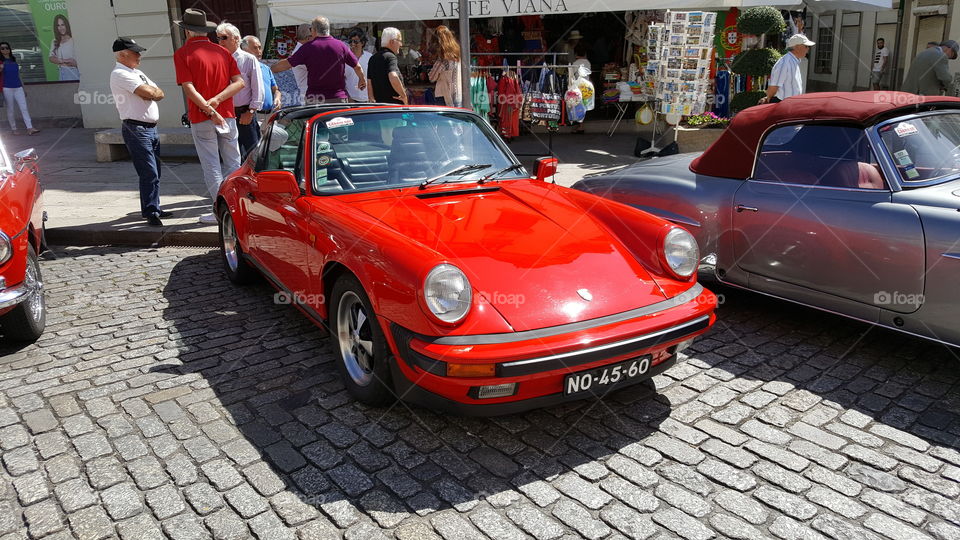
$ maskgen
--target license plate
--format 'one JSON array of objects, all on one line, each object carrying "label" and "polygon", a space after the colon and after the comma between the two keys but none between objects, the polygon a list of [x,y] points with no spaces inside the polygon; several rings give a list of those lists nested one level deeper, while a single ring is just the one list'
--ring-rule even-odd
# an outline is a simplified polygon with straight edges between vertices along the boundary
[{"label": "license plate", "polygon": [[651,355],[646,355],[596,369],[568,374],[564,380],[564,395],[568,395],[586,392],[602,395],[612,387],[620,385],[628,381],[634,381],[645,378],[651,366]]}]

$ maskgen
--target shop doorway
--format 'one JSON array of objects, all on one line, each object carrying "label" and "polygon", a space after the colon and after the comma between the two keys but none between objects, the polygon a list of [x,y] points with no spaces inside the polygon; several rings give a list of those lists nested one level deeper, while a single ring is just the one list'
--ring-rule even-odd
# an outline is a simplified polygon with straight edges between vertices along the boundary
[{"label": "shop doorway", "polygon": [[206,12],[208,20],[219,23],[225,20],[238,27],[242,36],[247,35],[257,35],[254,0],[179,0],[180,6],[179,13],[188,8],[200,9]]},{"label": "shop doorway", "polygon": [[925,49],[928,42],[943,42],[946,25],[946,15],[931,15],[933,16],[920,17],[918,23],[917,30],[917,34],[914,51],[912,57]]},{"label": "shop doorway", "polygon": [[859,52],[860,26],[842,26],[840,36],[840,41],[838,49],[839,55],[837,90],[845,92],[854,90],[856,79],[860,64]]}]

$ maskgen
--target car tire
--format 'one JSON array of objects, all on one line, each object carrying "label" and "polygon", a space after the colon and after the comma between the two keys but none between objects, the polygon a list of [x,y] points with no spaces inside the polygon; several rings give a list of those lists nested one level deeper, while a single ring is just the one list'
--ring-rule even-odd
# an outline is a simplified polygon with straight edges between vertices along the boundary
[{"label": "car tire", "polygon": [[6,314],[0,318],[0,330],[7,339],[15,341],[30,342],[36,341],[44,331],[47,310],[46,305],[41,272],[38,258],[31,245],[28,250],[26,275],[25,282],[33,282],[37,284],[38,290]]},{"label": "car tire", "polygon": [[368,297],[358,279],[347,273],[336,281],[332,290],[330,309],[331,333],[336,342],[334,348],[338,359],[337,366],[344,384],[350,394],[360,402],[373,406],[383,406],[396,400],[391,379],[389,352],[386,340]]},{"label": "car tire", "polygon": [[221,251],[221,255],[226,275],[231,282],[238,285],[244,285],[253,282],[256,278],[256,271],[246,260],[237,234],[232,216],[229,210],[225,206],[221,208],[219,219],[219,236]]}]

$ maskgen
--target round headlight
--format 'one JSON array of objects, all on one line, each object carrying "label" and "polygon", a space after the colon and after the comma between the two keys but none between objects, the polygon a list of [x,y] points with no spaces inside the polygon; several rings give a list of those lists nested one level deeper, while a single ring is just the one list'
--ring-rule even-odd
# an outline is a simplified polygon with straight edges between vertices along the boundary
[{"label": "round headlight", "polygon": [[12,246],[8,236],[0,230],[0,264],[7,262],[10,258],[12,254]]},{"label": "round headlight", "polygon": [[672,272],[682,277],[689,277],[696,271],[699,263],[699,251],[697,243],[693,235],[681,228],[673,228],[664,236],[664,257]]},{"label": "round headlight", "polygon": [[454,323],[462,319],[470,309],[472,300],[472,290],[468,278],[458,267],[448,264],[441,264],[433,268],[427,276],[424,283],[424,297],[428,308],[440,320],[449,323]]}]

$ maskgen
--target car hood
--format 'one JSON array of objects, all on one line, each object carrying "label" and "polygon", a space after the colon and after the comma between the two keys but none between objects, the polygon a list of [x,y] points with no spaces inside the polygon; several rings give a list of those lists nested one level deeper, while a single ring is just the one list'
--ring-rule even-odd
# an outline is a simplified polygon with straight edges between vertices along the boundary
[{"label": "car hood", "polygon": [[432,249],[443,259],[456,265],[466,273],[476,294],[483,296],[516,331],[548,327],[618,313],[663,300],[665,296],[649,273],[607,229],[560,193],[561,188],[535,181],[515,181],[491,186],[448,186],[421,191],[404,191],[389,197],[379,196],[353,201],[352,205],[409,238]]}]

